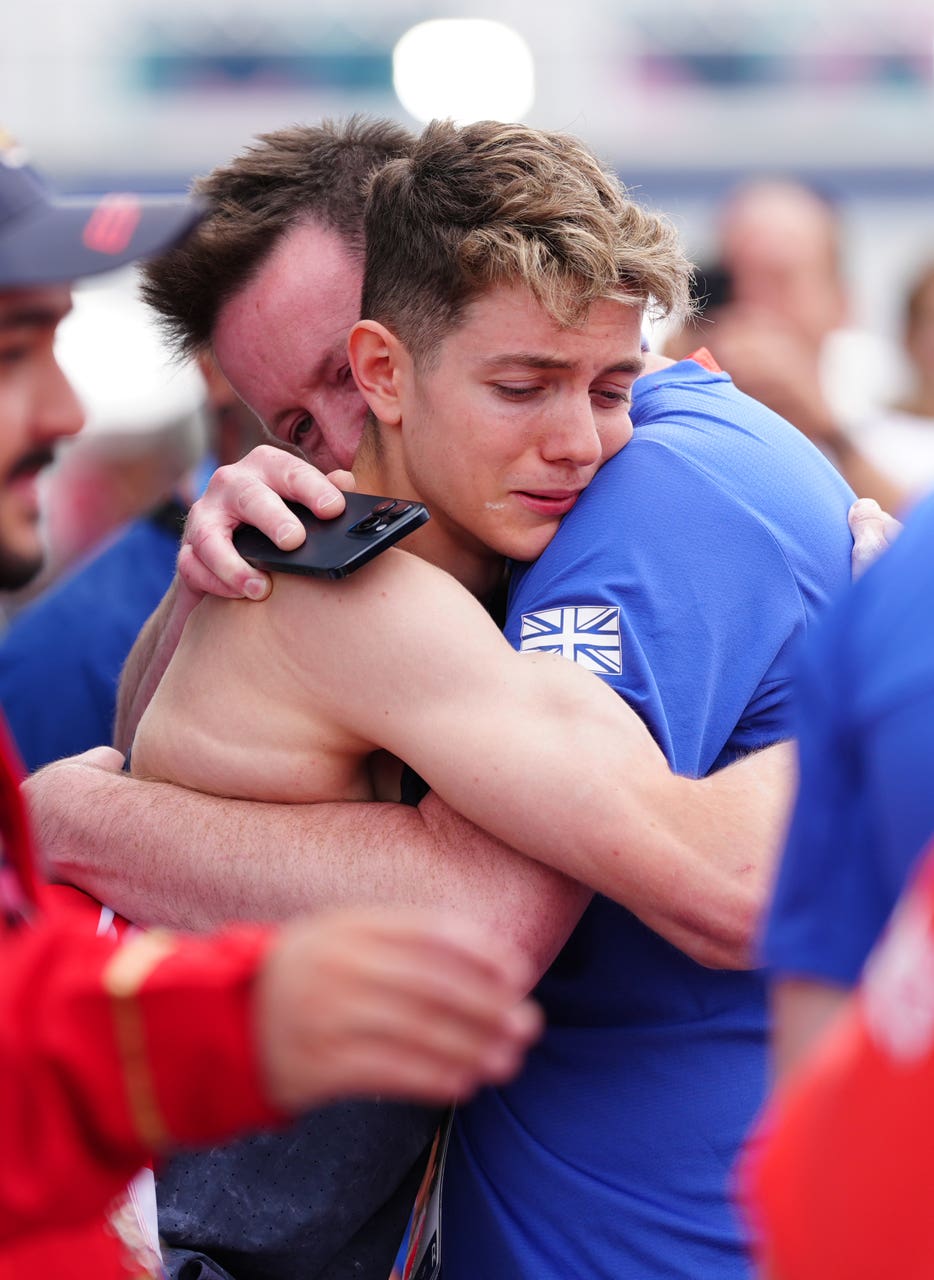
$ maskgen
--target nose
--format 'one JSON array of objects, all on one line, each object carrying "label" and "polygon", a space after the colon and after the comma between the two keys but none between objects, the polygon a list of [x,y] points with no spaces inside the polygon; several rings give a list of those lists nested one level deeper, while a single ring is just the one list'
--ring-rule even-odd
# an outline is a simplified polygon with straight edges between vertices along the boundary
[{"label": "nose", "polygon": [[54,356],[50,354],[45,373],[39,381],[34,403],[34,432],[38,440],[48,443],[76,434],[84,424],[85,411],[75,391]]},{"label": "nose", "polygon": [[601,461],[603,454],[602,439],[595,420],[593,408],[588,395],[585,403],[570,405],[566,401],[557,408],[543,434],[541,449],[542,456],[549,462],[564,462],[579,467],[595,466]]}]

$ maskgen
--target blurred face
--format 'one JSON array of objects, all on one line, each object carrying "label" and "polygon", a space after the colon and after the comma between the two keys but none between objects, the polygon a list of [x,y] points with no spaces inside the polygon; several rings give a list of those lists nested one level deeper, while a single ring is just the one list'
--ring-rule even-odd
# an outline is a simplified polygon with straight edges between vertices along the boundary
[{"label": "blurred face", "polygon": [[64,286],[0,291],[0,586],[9,590],[24,585],[41,567],[43,552],[38,525],[37,477],[42,468],[51,462],[55,441],[78,432],[83,422],[83,410],[54,357],[54,341],[57,325],[71,308],[70,290]]},{"label": "blurred face", "polygon": [[841,286],[832,269],[815,247],[801,244],[791,238],[777,241],[747,241],[735,252],[731,261],[733,296],[736,302],[771,313],[786,323],[794,331],[817,345],[846,320],[846,305]]},{"label": "blurred face", "polygon": [[401,420],[399,441],[406,475],[417,495],[429,505],[433,518],[424,531],[464,547],[525,561],[539,556],[600,466],[631,439],[630,405],[632,384],[642,369],[640,308],[609,301],[596,302],[582,328],[562,329],[522,286],[495,287],[469,306],[464,321],[445,338],[428,368],[415,365],[407,355],[402,356],[399,379]]},{"label": "blurred face", "polygon": [[346,351],[347,335],[359,316],[363,266],[347,250],[339,234],[308,223],[295,228],[283,236],[256,276],[220,309],[212,346],[218,365],[240,398],[251,408],[275,437],[298,447],[312,463],[324,471],[351,467],[361,437],[366,408],[352,377]]},{"label": "blurred face", "polygon": [[738,304],[770,313],[803,337],[819,346],[830,332],[847,321],[847,299],[836,261],[835,231],[830,215],[810,194],[780,185],[777,189],[768,189],[741,200],[723,222],[722,257],[730,274],[733,299]]},{"label": "blurred face", "polygon": [[905,336],[905,348],[921,380],[929,384],[934,378],[934,275],[932,275],[917,296],[913,316]]}]

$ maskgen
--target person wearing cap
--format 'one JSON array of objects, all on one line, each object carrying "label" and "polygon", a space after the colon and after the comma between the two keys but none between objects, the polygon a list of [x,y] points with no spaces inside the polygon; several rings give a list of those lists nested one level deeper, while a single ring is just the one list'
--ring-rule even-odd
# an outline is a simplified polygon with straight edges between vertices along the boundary
[{"label": "person wearing cap", "polygon": [[[275,931],[251,926],[200,940],[158,931],[116,934],[96,904],[76,891],[46,884],[18,784],[20,765],[0,724],[0,1277],[158,1277],[162,1265],[125,1185],[139,1167],[180,1143],[195,1144],[282,1121],[288,1114],[339,1095],[376,1092],[439,1101],[468,1092],[482,1079],[501,1079],[515,1069],[524,1047],[537,1032],[538,1013],[520,1000],[530,978],[522,961],[459,920],[403,911],[336,914]],[[198,204],[178,199],[148,203],[130,195],[84,203],[56,200],[9,142],[0,151],[0,585],[24,583],[41,565],[35,482],[55,443],[80,429],[83,413],[53,354],[56,328],[70,307],[69,281],[166,248],[188,232],[200,215]]]},{"label": "person wearing cap", "polygon": [[[56,453],[55,465],[43,475],[41,500],[45,550],[44,570],[21,591],[7,594],[8,625],[0,640],[0,704],[26,770],[32,772],[47,763],[111,741],[120,671],[137,635],[172,583],[180,537],[191,501],[201,493],[214,467],[236,461],[262,438],[260,426],[207,356],[180,365],[171,358],[149,308],[139,299],[126,270],[75,291],[75,308],[60,328],[56,345],[59,361],[86,408],[87,422],[79,435]],[[53,686],[47,676],[53,666],[58,674]]]}]

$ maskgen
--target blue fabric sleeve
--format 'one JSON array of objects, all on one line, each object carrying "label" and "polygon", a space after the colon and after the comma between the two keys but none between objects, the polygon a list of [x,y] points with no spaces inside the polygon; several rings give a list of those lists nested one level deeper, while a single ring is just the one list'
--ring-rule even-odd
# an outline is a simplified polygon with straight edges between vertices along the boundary
[{"label": "blue fabric sleeve", "polygon": [[930,779],[934,748],[934,652],[930,640],[934,618],[934,507],[929,503],[915,515],[890,551],[831,610],[810,639],[799,679],[797,728],[801,760],[799,792],[762,943],[762,958],[773,973],[853,985],[934,829],[934,791]]},{"label": "blue fabric sleeve", "polygon": [[[506,635],[517,648],[546,647],[531,636],[535,618],[575,606],[602,606],[620,613],[604,625],[602,677],[641,714],[677,771],[699,777],[739,753],[789,735],[786,708],[794,642],[804,628],[804,611],[798,587],[783,553],[768,528],[701,469],[655,440],[637,438],[625,449],[625,467],[609,463],[594,480],[554,542],[536,564],[523,573],[511,601]],[[575,624],[564,619],[564,635]]]},{"label": "blue fabric sleeve", "polygon": [[848,678],[839,661],[830,661],[835,648],[833,633],[824,632],[810,645],[797,682],[800,781],[792,821],[764,931],[761,950],[763,962],[775,976],[797,976],[850,985],[858,974],[876,913],[873,904],[881,894],[873,869],[872,840],[863,805],[858,803],[860,767],[856,745],[841,719],[841,687]]},{"label": "blue fabric sleeve", "polygon": [[122,666],[139,630],[160,601],[173,579],[177,544],[175,535],[144,520],[129,526],[110,546],[25,608],[14,619],[0,645],[0,701],[26,768],[32,771],[58,758],[111,742],[118,682]]}]

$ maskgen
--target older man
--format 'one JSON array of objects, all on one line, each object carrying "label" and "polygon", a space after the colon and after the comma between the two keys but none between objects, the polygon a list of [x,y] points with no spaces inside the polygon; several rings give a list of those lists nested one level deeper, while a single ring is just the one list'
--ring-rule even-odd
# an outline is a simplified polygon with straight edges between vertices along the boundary
[{"label": "older man", "polygon": [[[443,926],[420,917],[347,917],[294,926],[277,935],[257,928],[207,940],[144,934],[123,941],[98,926],[98,913],[83,895],[41,884],[33,839],[17,787],[18,763],[0,725],[0,945],[4,949],[0,989],[0,1274],[93,1277],[161,1275],[155,1248],[123,1187],[142,1163],[180,1143],[201,1142],[282,1120],[287,1113],[337,1095],[386,1087],[390,1093],[439,1099],[504,1069],[534,1029],[527,1010],[511,1008],[526,976],[513,957],[501,963],[482,941],[447,942]],[[81,429],[81,407],[54,357],[55,330],[71,305],[69,281],[162,249],[189,231],[202,210],[181,199],[147,204],[127,194],[89,202],[56,202],[13,143],[0,147],[0,580],[5,587],[23,584],[41,565],[36,479],[57,441]]]}]

